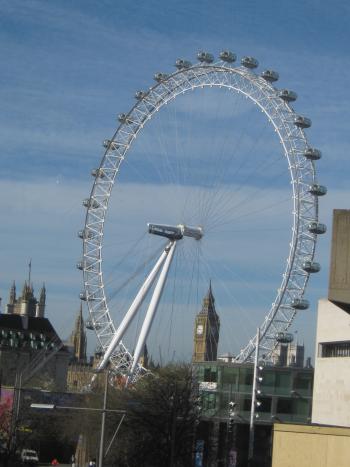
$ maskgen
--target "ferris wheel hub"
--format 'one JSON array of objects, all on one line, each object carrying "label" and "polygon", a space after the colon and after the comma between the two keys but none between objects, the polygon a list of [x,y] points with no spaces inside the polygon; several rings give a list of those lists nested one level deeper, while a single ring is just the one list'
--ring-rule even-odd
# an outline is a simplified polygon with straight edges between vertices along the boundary
[{"label": "ferris wheel hub", "polygon": [[194,238],[199,241],[203,236],[203,231],[202,227],[198,226],[198,227],[187,226],[183,224],[179,224],[175,226],[162,224],[148,223],[148,232],[152,234],[162,236],[167,238],[171,240],[180,240],[185,236]]}]

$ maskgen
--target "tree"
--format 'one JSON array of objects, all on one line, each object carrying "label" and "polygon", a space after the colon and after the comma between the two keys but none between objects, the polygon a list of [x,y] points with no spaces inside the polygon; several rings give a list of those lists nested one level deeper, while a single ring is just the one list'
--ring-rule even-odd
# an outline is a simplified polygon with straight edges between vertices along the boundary
[{"label": "tree", "polygon": [[1,391],[1,385],[0,388],[0,459],[3,464],[6,465],[7,459],[9,454],[11,435],[11,424],[12,410],[13,396],[13,392]]},{"label": "tree", "polygon": [[195,430],[198,419],[197,397],[191,367],[187,365],[172,365],[160,369],[151,375],[146,376],[135,385],[119,394],[118,399],[118,406],[122,405],[127,414],[114,448],[110,458],[106,459],[108,466],[113,456],[113,463],[119,466],[166,467],[188,466],[192,464]]}]

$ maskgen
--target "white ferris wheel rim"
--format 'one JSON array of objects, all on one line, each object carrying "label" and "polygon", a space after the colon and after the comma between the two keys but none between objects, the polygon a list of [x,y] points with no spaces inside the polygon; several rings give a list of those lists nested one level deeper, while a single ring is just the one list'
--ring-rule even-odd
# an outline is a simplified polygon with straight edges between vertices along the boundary
[{"label": "white ferris wheel rim", "polygon": [[[302,300],[310,273],[302,267],[306,260],[312,263],[314,257],[317,234],[308,230],[310,222],[318,223],[318,198],[309,188],[317,183],[314,161],[305,157],[306,150],[310,149],[303,128],[295,124],[297,118],[304,118],[297,115],[289,103],[282,99],[279,91],[263,78],[244,66],[235,67],[223,61],[213,63],[201,63],[182,68],[169,75],[158,75],[158,82],[146,92],[138,92],[138,100],[128,113],[120,117],[121,122],[111,139],[106,141],[106,149],[99,167],[95,172],[95,178],[89,199],[85,203],[87,208],[83,238],[83,262],[78,264],[83,271],[85,292],[80,296],[87,302],[90,318],[103,352],[107,349],[116,332],[109,310],[103,280],[102,255],[103,230],[109,200],[116,177],[130,147],[143,127],[161,107],[179,95],[196,88],[209,87],[226,87],[233,91],[244,95],[260,108],[277,134],[287,161],[291,180],[293,207],[293,218],[290,247],[284,274],[274,302],[260,325],[260,348],[268,359],[276,345],[276,334],[285,332],[290,326],[298,310],[292,303]],[[112,365],[117,373],[127,374],[133,357],[121,341],[110,358]],[[236,357],[237,363],[249,360],[254,352],[256,339],[253,335],[247,344]],[[139,364],[137,372],[143,372],[142,368]]]}]

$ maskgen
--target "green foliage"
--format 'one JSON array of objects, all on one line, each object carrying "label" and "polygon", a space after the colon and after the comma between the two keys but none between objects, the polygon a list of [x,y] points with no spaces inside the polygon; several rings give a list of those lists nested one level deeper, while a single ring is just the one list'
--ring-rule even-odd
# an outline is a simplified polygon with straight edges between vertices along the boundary
[{"label": "green foliage", "polygon": [[[194,432],[198,422],[197,396],[191,367],[187,365],[171,365],[153,371],[152,375],[147,375],[136,384],[126,389],[116,389],[108,386],[107,409],[126,410],[126,415],[118,433],[104,461],[105,466],[119,465],[117,467],[176,467],[193,465]],[[30,446],[40,451],[41,460],[48,461],[54,456],[58,458],[60,462],[67,461],[75,451],[79,436],[83,435],[86,442],[86,450],[89,457],[98,457],[101,429],[101,411],[81,411],[71,410],[35,411],[22,404],[18,426],[26,427],[26,431],[18,433],[16,441],[17,447]],[[121,413],[106,412],[105,452],[121,419]],[[102,409],[104,387],[98,386],[94,391],[86,394],[82,405],[87,408]]]},{"label": "green foliage", "polygon": [[153,375],[146,376],[134,386],[122,392],[117,395],[119,408],[123,408],[128,412],[119,433],[114,447],[110,455],[106,460],[108,464],[128,467],[139,466],[146,467],[183,466],[192,465],[195,427],[198,421],[197,401],[191,368],[187,365],[172,365],[157,370]]}]

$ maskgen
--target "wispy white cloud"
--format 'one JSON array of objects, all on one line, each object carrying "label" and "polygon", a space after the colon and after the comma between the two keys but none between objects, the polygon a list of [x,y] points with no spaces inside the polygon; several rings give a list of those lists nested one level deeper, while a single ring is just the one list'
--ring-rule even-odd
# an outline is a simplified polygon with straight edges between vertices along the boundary
[{"label": "wispy white cloud", "polygon": [[[67,335],[66,327],[76,310],[81,279],[73,266],[82,249],[75,233],[85,222],[81,199],[89,194],[91,180],[87,177],[91,167],[98,165],[101,154],[100,142],[114,132],[116,114],[129,109],[133,103],[133,91],[151,86],[154,72],[174,70],[173,63],[178,56],[195,60],[195,51],[203,48],[215,53],[228,46],[240,55],[257,55],[262,68],[275,68],[281,73],[278,87],[290,87],[298,92],[299,98],[295,105],[296,111],[311,117],[314,125],[308,132],[311,144],[324,150],[324,158],[317,164],[320,182],[329,185],[329,194],[320,202],[320,219],[330,225],[333,207],[349,208],[348,172],[350,168],[348,134],[349,105],[347,96],[349,60],[345,52],[348,35],[349,5],[338,0],[332,7],[317,1],[304,3],[302,13],[292,4],[284,6],[225,2],[219,8],[211,2],[204,2],[199,9],[195,1],[160,4],[156,1],[121,4],[105,1],[96,4],[13,0],[1,3],[1,38],[3,45],[3,70],[1,79],[0,150],[3,156],[0,192],[0,208],[5,220],[2,230],[1,262],[7,266],[0,284],[2,296],[6,297],[9,285],[14,278],[22,280],[29,257],[33,257],[33,277],[40,282],[46,280],[48,288],[48,312],[54,323]],[[165,186],[142,186],[140,177],[131,198],[120,197],[122,209],[112,200],[107,230],[117,227],[126,235],[123,225],[133,226],[133,221],[128,214],[133,212],[138,221],[146,221],[140,199],[159,199],[158,207],[149,211],[155,219],[170,219],[169,204],[184,195]],[[233,258],[242,261],[248,248],[251,253],[245,259],[249,266],[256,256],[267,262],[269,242],[273,240],[276,250],[271,262],[284,261],[286,250],[277,231],[268,234],[261,232],[261,243],[253,249],[249,234],[235,233],[235,241],[244,246],[226,251],[217,241],[212,251],[219,259]],[[318,240],[317,257],[324,267],[318,278],[312,278],[308,291],[314,303],[323,289],[326,294],[330,233]],[[217,112],[217,99],[209,97],[204,105],[191,97],[177,109],[179,119],[199,118],[206,108],[207,115]],[[310,314],[298,317],[297,324],[311,340],[314,317]],[[208,148],[214,132],[205,131],[201,145],[186,147],[201,156]],[[170,148],[177,144],[176,136],[164,123],[164,138]],[[222,121],[239,115],[244,122],[245,113],[236,114],[230,107],[220,108]],[[269,215],[271,226],[279,225],[284,210],[275,208]],[[148,144],[146,132],[139,140],[135,153],[144,154]],[[259,282],[255,277],[254,284],[263,294],[268,281]],[[243,146],[248,148],[255,136],[247,134]],[[262,139],[260,148],[270,149],[268,140]],[[254,206],[259,210],[262,200],[256,199]],[[273,186],[274,195],[279,196],[278,187]]]}]

